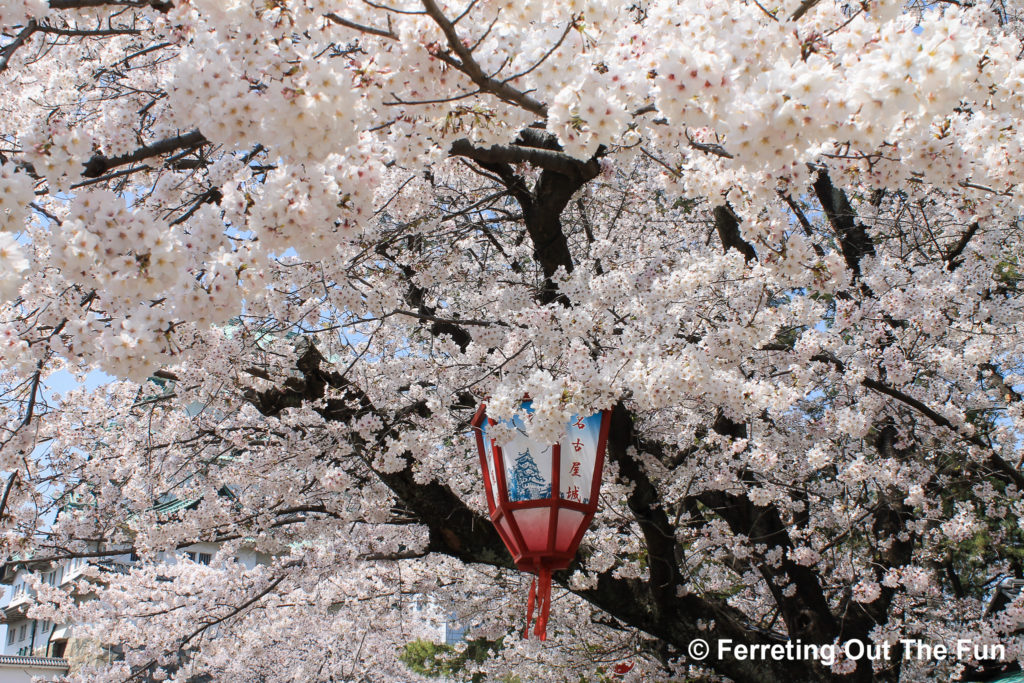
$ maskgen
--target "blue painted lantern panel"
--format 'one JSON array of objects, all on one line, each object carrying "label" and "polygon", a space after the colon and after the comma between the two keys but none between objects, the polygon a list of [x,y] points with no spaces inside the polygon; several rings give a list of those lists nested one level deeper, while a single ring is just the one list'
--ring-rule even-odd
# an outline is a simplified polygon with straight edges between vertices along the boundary
[{"label": "blue painted lantern panel", "polygon": [[[552,494],[552,446],[529,438],[522,416],[517,415],[510,421],[503,421],[504,425],[514,428],[514,437],[501,445],[508,496],[511,502],[549,499]],[[559,498],[587,504],[590,499],[601,427],[601,412],[585,417],[573,415],[560,442]],[[492,443],[483,424],[485,451],[489,477],[496,490],[495,456]],[[533,414],[532,402],[524,401],[522,407],[528,415]]]}]

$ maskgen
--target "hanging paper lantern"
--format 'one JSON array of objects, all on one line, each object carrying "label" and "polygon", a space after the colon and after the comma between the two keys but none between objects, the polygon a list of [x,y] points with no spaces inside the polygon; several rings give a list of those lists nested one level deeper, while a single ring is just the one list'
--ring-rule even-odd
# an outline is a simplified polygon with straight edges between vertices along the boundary
[{"label": "hanging paper lantern", "polygon": [[[528,602],[527,637],[536,601],[539,613],[534,633],[545,641],[550,601],[552,571],[568,568],[596,510],[610,420],[610,411],[602,411],[588,417],[572,416],[559,443],[551,444],[537,441],[528,436],[526,426],[519,416],[501,423],[511,429],[511,437],[497,441],[487,429],[497,423],[486,417],[486,406],[481,404],[471,423],[475,432],[490,517],[519,569],[538,575],[531,584]],[[531,400],[524,400],[521,406],[528,415],[533,413]]]}]

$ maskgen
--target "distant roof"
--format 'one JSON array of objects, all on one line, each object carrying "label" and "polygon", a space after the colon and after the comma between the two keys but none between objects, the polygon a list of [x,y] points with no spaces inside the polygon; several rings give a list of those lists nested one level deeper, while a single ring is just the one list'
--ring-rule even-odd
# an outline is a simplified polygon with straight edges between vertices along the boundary
[{"label": "distant roof", "polygon": [[0,666],[8,666],[38,668],[50,668],[67,670],[69,665],[67,659],[61,658],[4,655],[0,655]]},{"label": "distant roof", "polygon": [[169,498],[153,506],[150,510],[159,514],[164,514],[168,515],[189,507],[199,502],[199,498],[193,499],[187,499],[183,500],[176,497],[167,497]]}]

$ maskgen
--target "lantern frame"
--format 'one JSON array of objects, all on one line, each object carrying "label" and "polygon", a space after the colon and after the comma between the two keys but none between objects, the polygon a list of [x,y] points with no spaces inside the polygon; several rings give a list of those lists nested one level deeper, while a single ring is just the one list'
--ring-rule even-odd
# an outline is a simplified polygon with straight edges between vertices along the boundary
[{"label": "lantern frame", "polygon": [[[517,501],[510,500],[507,487],[505,455],[494,438],[484,433],[485,419],[487,425],[497,425],[496,421],[486,416],[486,403],[481,403],[471,422],[474,431],[491,521],[511,554],[516,565],[520,570],[538,574],[545,571],[566,569],[571,564],[580,543],[596,512],[611,419],[611,410],[600,410],[600,425],[590,486],[590,493],[586,503],[561,498],[561,443],[551,444],[550,493],[547,498]],[[546,540],[543,548],[529,548],[515,511],[529,509],[548,509]],[[583,514],[569,540],[560,550],[558,541],[559,519],[564,510]],[[495,481],[491,481],[491,467],[488,463],[488,450],[484,438],[489,439]]]}]

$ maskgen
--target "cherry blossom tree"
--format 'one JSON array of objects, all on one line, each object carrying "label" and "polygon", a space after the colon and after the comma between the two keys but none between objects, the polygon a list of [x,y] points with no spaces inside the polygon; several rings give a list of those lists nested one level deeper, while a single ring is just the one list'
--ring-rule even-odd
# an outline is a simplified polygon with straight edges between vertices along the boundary
[{"label": "cherry blossom tree", "polygon": [[[1024,243],[1024,69],[1020,2],[747,0],[464,0],[8,0],[0,5],[0,330],[3,557],[54,561],[136,551],[131,572],[79,581],[78,596],[40,584],[35,616],[67,623],[125,655],[119,662],[75,671],[74,681],[411,680],[401,648],[423,635],[417,601],[454,615],[490,656],[463,669],[499,680],[608,680],[618,663],[621,680],[916,681],[970,677],[1024,660],[1024,598],[985,612],[994,581],[1021,574],[1024,334],[1020,285]],[[533,399],[532,433],[553,441],[571,415],[613,410],[600,509],[573,568],[557,574],[548,642],[521,639],[527,587],[488,521],[468,422],[483,399],[493,417],[511,419],[525,393]],[[891,645],[891,658],[782,661],[717,652],[721,639],[740,645],[869,643]],[[901,639],[1005,644],[1008,661],[903,659]],[[158,554],[206,539],[223,544],[211,565],[156,563]],[[55,376],[96,377],[101,370],[115,380],[54,395]],[[249,569],[232,560],[241,546],[264,552],[268,562]],[[191,504],[166,515],[155,504],[170,495]],[[703,661],[686,648],[695,637],[713,644]]]}]

